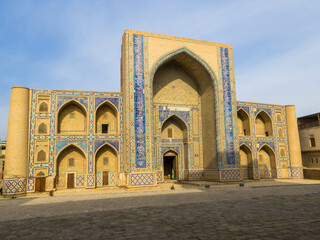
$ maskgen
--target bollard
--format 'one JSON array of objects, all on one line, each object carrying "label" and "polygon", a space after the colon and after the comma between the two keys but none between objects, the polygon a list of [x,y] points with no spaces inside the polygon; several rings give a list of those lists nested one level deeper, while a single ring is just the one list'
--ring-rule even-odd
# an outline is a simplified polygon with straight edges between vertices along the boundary
[{"label": "bollard", "polygon": [[210,184],[206,184],[205,187],[206,188],[210,188]]},{"label": "bollard", "polygon": [[242,181],[239,185],[240,187],[244,187],[244,183]]}]

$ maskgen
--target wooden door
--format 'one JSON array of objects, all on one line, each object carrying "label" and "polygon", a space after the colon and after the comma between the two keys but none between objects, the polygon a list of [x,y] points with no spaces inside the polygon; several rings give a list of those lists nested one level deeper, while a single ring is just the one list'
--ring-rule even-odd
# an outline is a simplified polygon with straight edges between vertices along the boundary
[{"label": "wooden door", "polygon": [[108,185],[108,171],[103,171],[103,185]]},{"label": "wooden door", "polygon": [[38,192],[43,192],[45,191],[46,179],[45,177],[40,177],[42,178],[36,178],[35,187],[35,191]]},{"label": "wooden door", "polygon": [[74,173],[70,173],[68,174],[67,175],[67,188],[74,188]]}]

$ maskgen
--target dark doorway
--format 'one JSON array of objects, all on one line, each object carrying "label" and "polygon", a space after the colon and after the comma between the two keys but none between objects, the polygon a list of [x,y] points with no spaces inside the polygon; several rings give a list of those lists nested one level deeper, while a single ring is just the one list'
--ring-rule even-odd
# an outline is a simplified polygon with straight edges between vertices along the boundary
[{"label": "dark doorway", "polygon": [[35,185],[35,191],[38,192],[43,192],[45,191],[46,179],[45,177],[39,177],[41,178],[36,178]]},{"label": "dark doorway", "polygon": [[67,174],[67,188],[74,188],[74,173],[69,173],[71,174]]},{"label": "dark doorway", "polygon": [[163,160],[164,168],[164,178],[167,179],[176,179],[176,173],[177,175],[176,168],[176,156],[164,156]]},{"label": "dark doorway", "polygon": [[108,185],[108,171],[103,171],[103,186]]},{"label": "dark doorway", "polygon": [[108,130],[109,124],[102,124],[102,133],[108,133]]}]

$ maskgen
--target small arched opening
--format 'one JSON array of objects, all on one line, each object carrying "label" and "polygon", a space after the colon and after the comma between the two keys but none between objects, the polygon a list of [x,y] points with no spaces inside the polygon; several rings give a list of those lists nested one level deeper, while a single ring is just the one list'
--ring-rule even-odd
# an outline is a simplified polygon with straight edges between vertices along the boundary
[{"label": "small arched opening", "polygon": [[38,133],[41,134],[47,134],[48,133],[47,126],[45,123],[41,123],[38,128]]},{"label": "small arched opening", "polygon": [[46,160],[46,152],[42,150],[40,150],[37,155],[37,161],[40,162],[45,162]]},{"label": "small arched opening", "polygon": [[171,150],[170,150],[163,154],[163,163],[164,179],[178,179],[178,155],[175,151]]},{"label": "small arched opening", "polygon": [[46,102],[42,102],[39,107],[39,112],[44,113],[48,112],[48,104]]}]

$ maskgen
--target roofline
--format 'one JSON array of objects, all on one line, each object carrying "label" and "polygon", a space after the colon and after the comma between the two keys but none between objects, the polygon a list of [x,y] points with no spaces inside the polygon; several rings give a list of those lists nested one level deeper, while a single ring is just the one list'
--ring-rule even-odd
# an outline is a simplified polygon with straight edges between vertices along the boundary
[{"label": "roofline", "polygon": [[208,45],[217,46],[228,48],[233,48],[232,45],[228,44],[219,43],[207,41],[202,40],[198,40],[189,38],[179,37],[167,35],[155,33],[146,32],[133,30],[126,29],[124,33],[124,34],[129,33],[134,34],[141,35],[149,37],[163,38],[165,39],[176,40],[192,42],[197,43],[204,44]]}]

